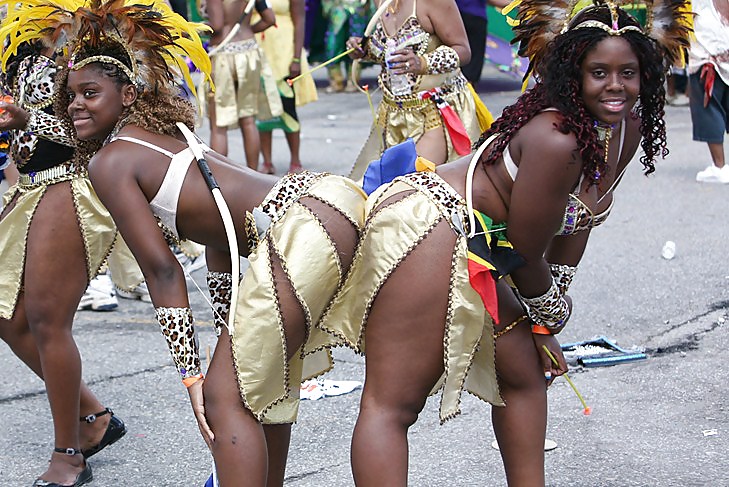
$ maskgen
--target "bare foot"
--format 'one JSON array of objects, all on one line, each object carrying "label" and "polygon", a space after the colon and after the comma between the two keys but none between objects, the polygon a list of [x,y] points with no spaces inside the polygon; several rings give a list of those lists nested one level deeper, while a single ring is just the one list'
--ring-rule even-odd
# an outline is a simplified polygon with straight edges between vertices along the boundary
[{"label": "bare foot", "polygon": [[288,172],[291,173],[299,173],[303,171],[303,166],[299,163],[291,163]]}]

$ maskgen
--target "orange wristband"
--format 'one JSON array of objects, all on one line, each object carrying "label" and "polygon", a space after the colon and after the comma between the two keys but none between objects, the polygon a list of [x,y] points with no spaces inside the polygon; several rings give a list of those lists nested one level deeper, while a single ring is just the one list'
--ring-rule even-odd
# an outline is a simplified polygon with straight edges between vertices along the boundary
[{"label": "orange wristband", "polygon": [[552,335],[552,332],[545,326],[533,324],[531,328],[532,328],[532,333],[535,334],[548,335]]},{"label": "orange wristband", "polygon": [[186,388],[188,388],[200,380],[204,379],[204,375],[200,372],[199,374],[182,379],[182,381]]}]

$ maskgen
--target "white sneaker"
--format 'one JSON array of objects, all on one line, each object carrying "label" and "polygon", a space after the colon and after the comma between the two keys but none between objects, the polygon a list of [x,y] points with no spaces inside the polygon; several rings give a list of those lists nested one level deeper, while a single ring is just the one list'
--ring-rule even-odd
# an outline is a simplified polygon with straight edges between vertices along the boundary
[{"label": "white sneaker", "polygon": [[173,249],[175,256],[185,272],[186,277],[189,277],[193,272],[202,268],[206,265],[205,254],[204,249],[197,257],[191,257],[185,254],[179,247],[175,246]]},{"label": "white sneaker", "polygon": [[711,183],[729,184],[729,165],[725,165],[721,169],[713,165],[710,165],[704,170],[696,174],[696,182]]},{"label": "white sneaker", "polygon": [[122,298],[126,299],[135,300],[139,300],[145,302],[151,303],[152,301],[147,287],[146,282],[142,282],[133,289],[131,290],[124,290],[115,286],[117,295]]},{"label": "white sneaker", "polygon": [[118,303],[113,285],[108,275],[102,274],[93,279],[89,284],[77,307],[77,310],[108,311],[114,310],[118,307]]},{"label": "white sneaker", "polygon": [[667,101],[669,105],[678,107],[683,106],[688,106],[690,103],[689,97],[683,93],[679,93]]}]

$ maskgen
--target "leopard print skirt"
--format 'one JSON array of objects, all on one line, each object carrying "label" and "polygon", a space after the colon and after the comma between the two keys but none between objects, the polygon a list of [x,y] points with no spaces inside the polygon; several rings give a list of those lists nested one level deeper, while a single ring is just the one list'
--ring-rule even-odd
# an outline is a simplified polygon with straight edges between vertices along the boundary
[{"label": "leopard print skirt", "polygon": [[[346,281],[334,299],[320,326],[326,326],[342,323],[349,327],[343,334],[356,340],[349,345],[362,352],[366,351],[364,334],[370,310],[381,288],[399,265],[442,220],[448,221],[457,236],[454,249],[442,248],[442,252],[453,253],[444,338],[444,373],[438,385],[442,394],[439,419],[443,422],[459,414],[462,392],[466,391],[493,405],[503,405],[495,373],[495,347],[493,335],[493,320],[486,311],[480,297],[470,284],[468,271],[466,202],[458,193],[434,172],[419,172],[399,177],[372,193],[367,203],[368,215],[356,254]],[[371,211],[383,201],[402,192],[412,192],[403,198],[387,205],[385,210]],[[395,240],[388,235],[399,235]]]},{"label": "leopard print skirt", "polygon": [[[300,382],[328,371],[333,365],[330,348],[347,343],[338,323],[330,327],[320,327],[320,318],[345,277],[334,243],[316,215],[298,201],[304,197],[315,198],[337,209],[359,232],[363,226],[366,194],[351,181],[340,176],[305,172],[285,176],[272,189],[264,200],[252,213],[257,234],[247,240],[256,242],[248,258],[250,264],[240,284],[231,344],[238,383],[243,402],[258,420],[266,424],[290,423],[295,421],[298,413]],[[287,345],[273,275],[272,258],[274,254],[280,260],[306,317],[306,338],[300,349],[287,361]]]}]

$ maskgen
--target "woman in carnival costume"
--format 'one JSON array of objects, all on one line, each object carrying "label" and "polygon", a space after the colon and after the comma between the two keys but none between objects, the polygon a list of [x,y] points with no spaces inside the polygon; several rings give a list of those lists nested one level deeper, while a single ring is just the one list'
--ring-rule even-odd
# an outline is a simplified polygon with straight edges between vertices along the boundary
[{"label": "woman in carnival costume", "polygon": [[[125,424],[100,402],[81,379],[81,359],[71,331],[75,312],[87,286],[111,251],[116,235],[115,223],[92,189],[87,172],[90,152],[85,144],[76,144],[71,127],[57,116],[54,110],[54,86],[57,70],[53,51],[37,40],[17,43],[26,20],[22,10],[15,10],[16,2],[7,2],[9,10],[0,27],[0,38],[7,40],[2,57],[2,90],[13,99],[1,104],[0,129],[9,131],[9,153],[20,174],[17,183],[5,193],[0,223],[0,336],[29,368],[44,380],[54,425],[55,447],[48,466],[33,485],[54,486],[81,485],[93,477],[86,459],[122,437],[126,431]],[[73,1],[62,4],[74,9],[82,3]]]},{"label": "woman in carnival costume", "polygon": [[[679,20],[682,1],[647,3],[650,28],[645,28],[615,3],[587,3],[582,10],[570,1],[523,0],[515,33],[522,55],[529,57],[538,81],[484,133],[474,154],[427,172],[411,173],[377,189],[368,200],[368,217],[348,278],[321,324],[346,322],[362,335],[359,342],[366,354],[366,378],[352,444],[353,473],[357,486],[406,485],[408,477],[408,428],[415,422],[430,392],[441,390],[440,413],[441,423],[460,413],[460,399],[464,390],[493,405],[492,418],[509,485],[544,485],[544,443],[547,418],[546,386],[568,369],[555,336],[566,325],[573,305],[567,291],[580,261],[591,229],[605,221],[613,204],[613,192],[640,144],[644,173],[653,173],[655,157],[666,155],[664,74],[686,42],[687,29]],[[559,359],[553,366],[543,346]]]},{"label": "woman in carnival costume", "polygon": [[[454,0],[382,0],[376,15],[381,14],[373,32],[364,38],[352,37],[347,42],[347,47],[354,50],[351,57],[377,63],[383,67],[377,79],[383,95],[370,135],[358,157],[351,174],[352,179],[360,179],[368,163],[380,156],[381,152],[410,138],[416,143],[417,153],[435,164],[447,162],[467,154],[481,132],[473,93],[459,67],[470,60],[470,50],[465,30]],[[400,81],[405,76],[405,86],[393,86],[393,80]]]},{"label": "woman in carnival costume", "polygon": [[[56,109],[65,111],[79,138],[103,144],[90,163],[90,175],[97,193],[110,211],[143,270],[155,310],[181,380],[187,388],[201,432],[213,452],[221,485],[279,485],[283,483],[291,423],[297,418],[300,380],[327,371],[332,365],[329,348],[344,342],[338,327],[322,329],[317,322],[347,273],[363,222],[365,195],[358,186],[343,177],[305,172],[278,179],[237,165],[201,144],[191,132],[196,108],[177,96],[175,84],[179,68],[186,74],[185,55],[207,76],[211,68],[196,32],[204,26],[185,22],[161,3],[127,6],[120,0],[98,3],[74,12],[58,12],[37,19],[50,27],[36,32],[39,36],[68,39],[69,58],[63,61],[58,83],[63,96]],[[220,338],[206,378],[202,373],[184,275],[167,242],[185,238],[207,245],[208,284],[215,308]],[[239,256],[248,256],[250,266],[238,287]],[[196,157],[204,172],[190,166]],[[226,328],[223,318],[227,313],[231,317]]]}]

